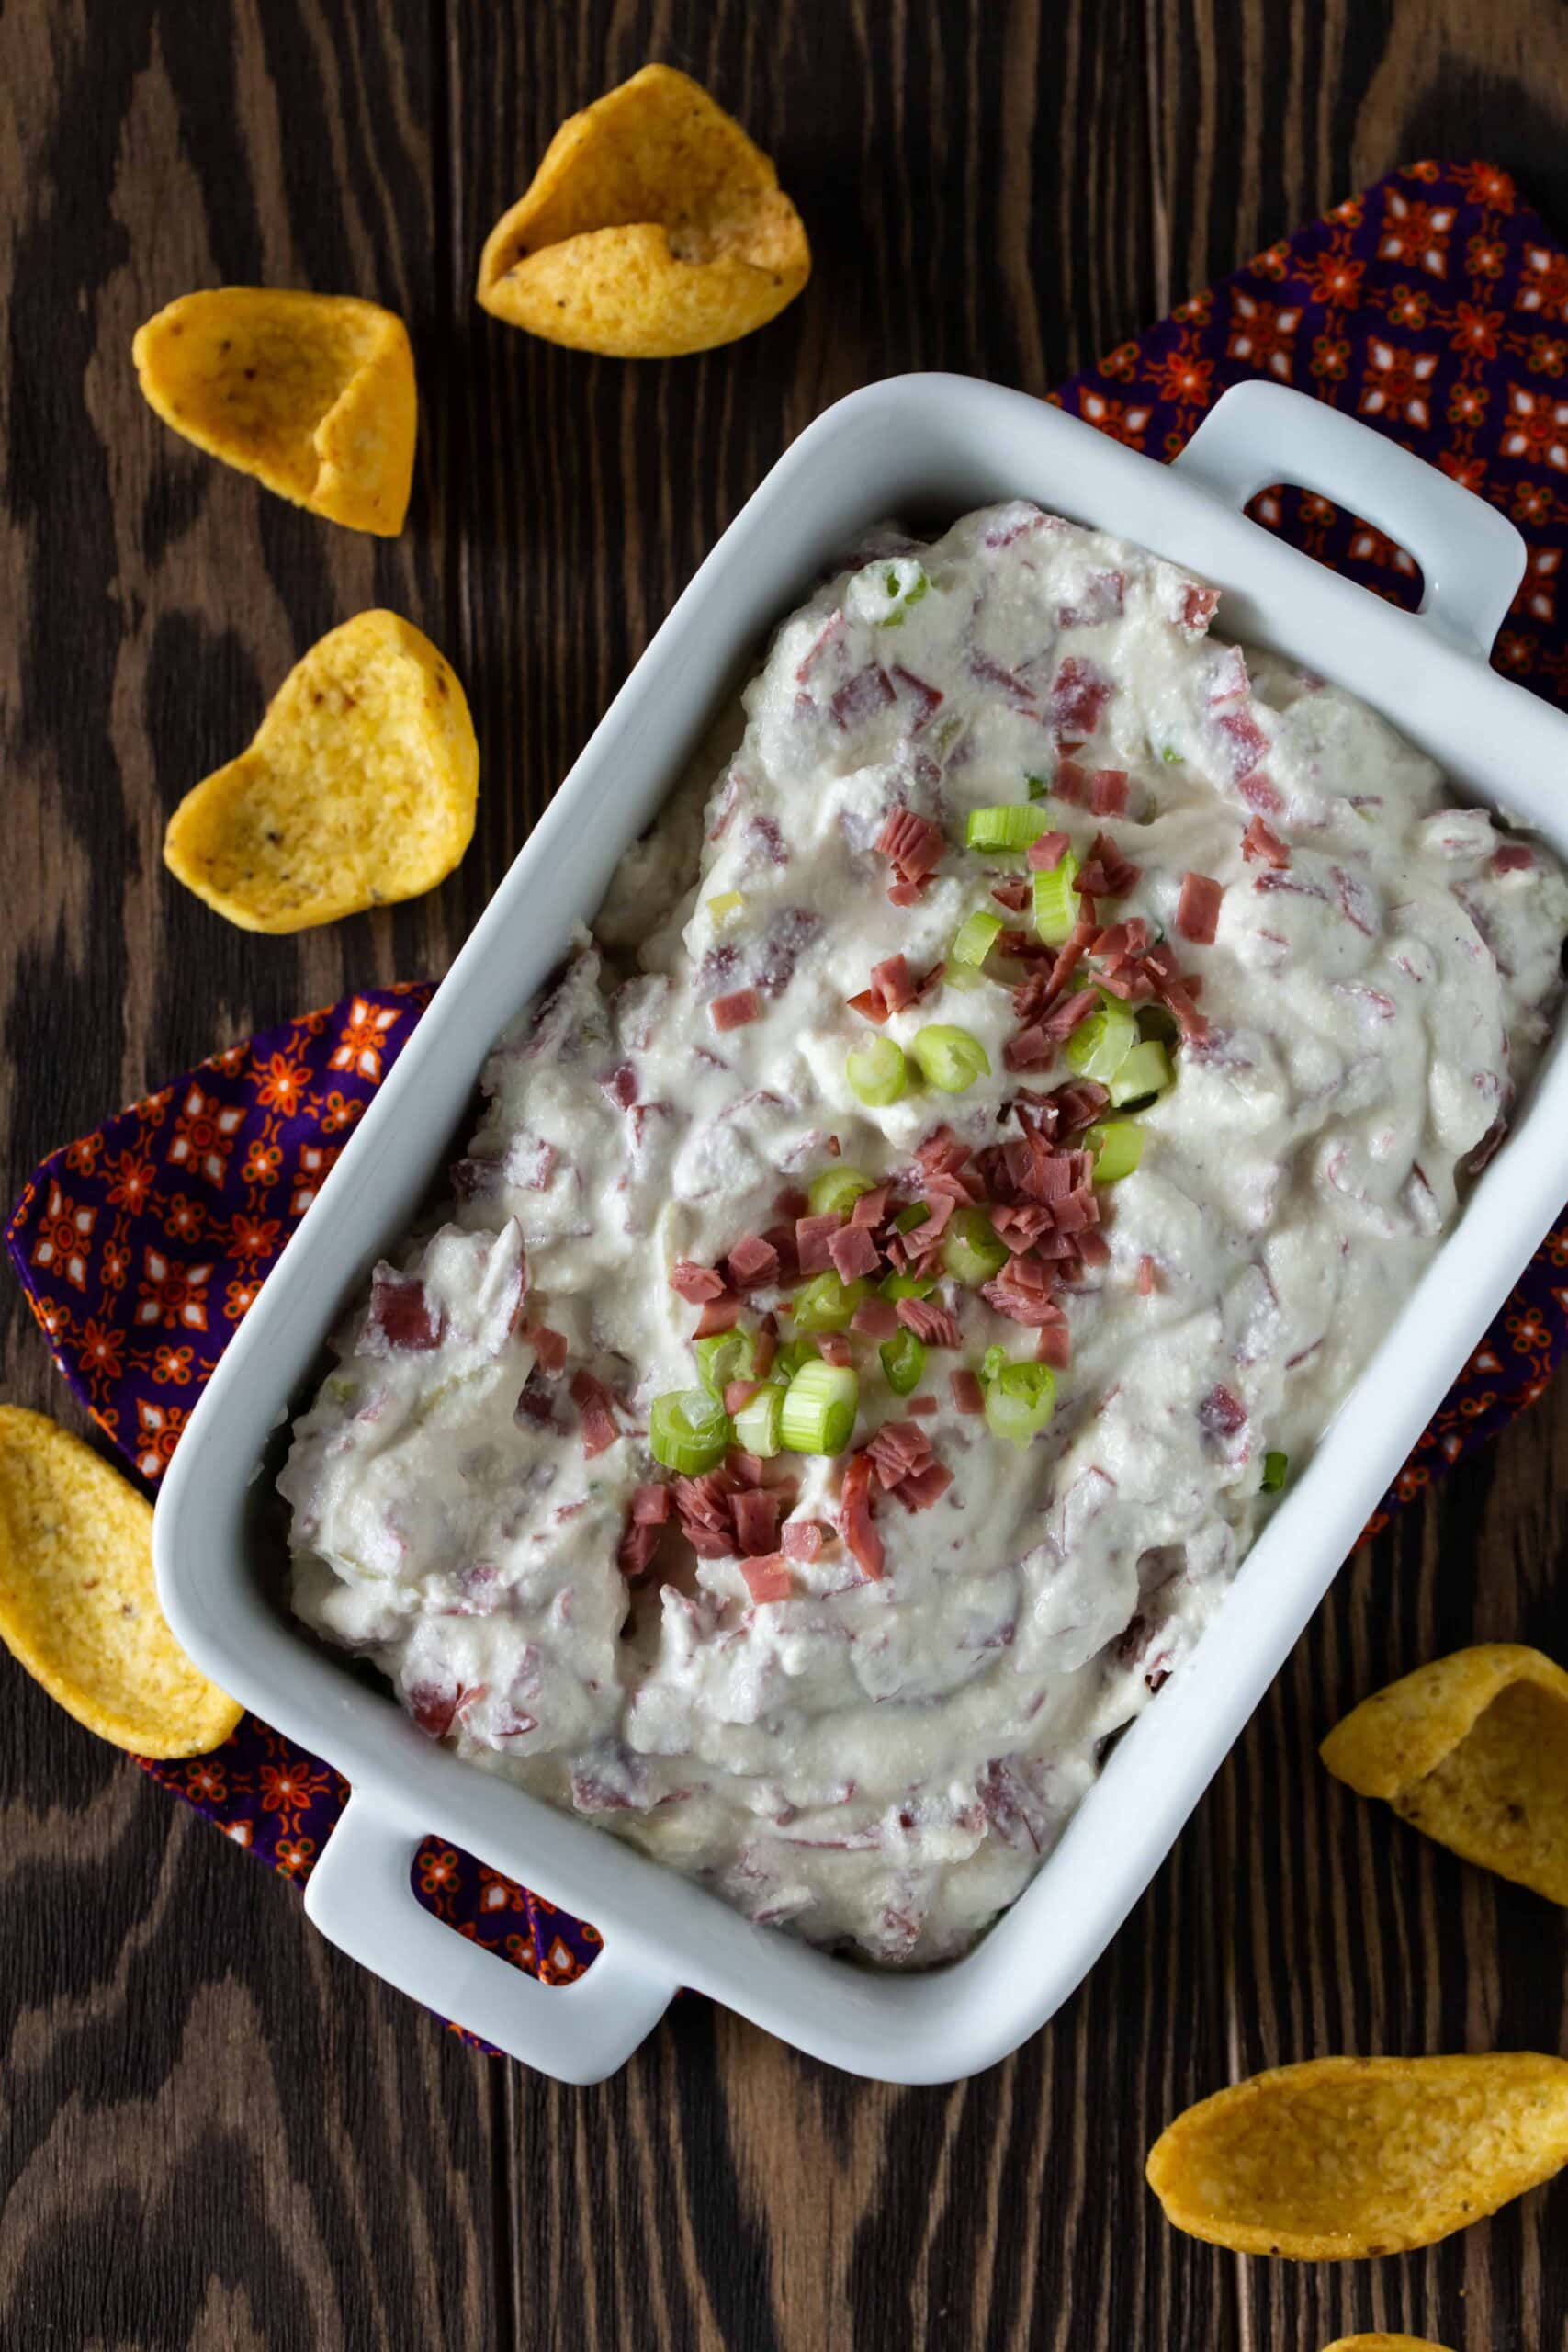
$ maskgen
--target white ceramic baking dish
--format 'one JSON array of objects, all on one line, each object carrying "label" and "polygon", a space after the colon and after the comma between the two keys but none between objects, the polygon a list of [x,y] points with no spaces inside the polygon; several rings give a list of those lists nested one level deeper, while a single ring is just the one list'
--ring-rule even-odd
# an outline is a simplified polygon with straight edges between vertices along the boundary
[{"label": "white ceramic baking dish", "polygon": [[[901,2084],[956,2079],[1002,2058],[1042,2025],[1078,1984],[1149,1881],[1441,1396],[1562,1204],[1568,1167],[1568,1064],[1560,1035],[1506,1144],[1329,1434],[1254,1548],[1197,1652],[1126,1735],[1030,1889],[964,1962],[916,1976],[878,1973],[748,1923],[712,1894],[425,1739],[399,1708],[312,1642],[283,1607],[280,1522],[265,1506],[289,1414],[309,1392],[324,1335],[375,1260],[402,1236],[466,1116],[488,1047],[555,964],[573,919],[592,916],[621,851],[649,823],[735,676],[755,662],[769,631],[870,521],[892,514],[943,523],[981,503],[1021,495],[1159,550],[1224,587],[1220,628],[1292,655],[1368,700],[1437,759],[1467,796],[1505,808],[1568,856],[1568,721],[1487,668],[1485,655],[1523,571],[1523,543],[1499,514],[1365,427],[1286,389],[1252,384],[1227,392],[1174,465],[1155,463],[1052,407],[976,380],[934,375],[886,380],[818,418],[774,468],[680,598],[529,840],[221,1362],[167,1473],[154,1528],[159,1590],[179,1640],[221,1686],[349,1778],[354,1794],[307,1887],[307,1911],[321,1931],[378,1974],[553,2076],[592,2082],[615,2069],[649,2033],[679,1984],[700,1989],[817,2058]],[[436,1833],[597,1925],[604,1951],[570,1987],[544,1988],[450,1931],[414,1901],[410,1865],[423,1835]],[[1252,492],[1281,479],[1330,494],[1410,548],[1425,571],[1425,608],[1406,616],[1275,539],[1239,512]]]}]

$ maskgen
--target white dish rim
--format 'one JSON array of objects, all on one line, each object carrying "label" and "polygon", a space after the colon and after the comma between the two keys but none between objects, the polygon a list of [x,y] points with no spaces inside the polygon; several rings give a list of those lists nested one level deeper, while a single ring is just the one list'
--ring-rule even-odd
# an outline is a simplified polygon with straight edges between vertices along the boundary
[{"label": "white dish rim", "polygon": [[[704,1890],[423,1738],[389,1696],[365,1689],[268,1599],[253,1483],[276,1425],[345,1295],[407,1224],[491,1041],[554,962],[572,917],[597,904],[610,865],[657,809],[741,647],[793,608],[811,570],[874,516],[918,494],[953,514],[1003,494],[1028,496],[1167,553],[1222,586],[1224,633],[1274,644],[1372,702],[1441,761],[1468,796],[1505,806],[1568,858],[1568,804],[1554,806],[1550,777],[1568,761],[1568,720],[1489,668],[1484,655],[1524,569],[1523,543],[1500,514],[1378,435],[1301,395],[1257,382],[1225,393],[1175,465],[1160,465],[1052,406],[966,377],[887,379],[828,409],[785,452],[716,547],[642,656],[504,879],[208,1385],[164,1480],[153,1535],[160,1595],[176,1635],[200,1666],[255,1713],[344,1773],[355,1792],[306,1890],[316,1924],[381,1974],[532,2064],[570,2081],[597,2080],[629,2056],[680,1984],[702,1990],[804,2051],[846,2070],[903,2084],[955,2080],[1005,2057],[1072,1993],[1140,1895],[1457,1372],[1559,1209],[1568,1118],[1568,1061],[1561,1028],[1516,1125],[1355,1394],[1253,1549],[1198,1650],[1127,1733],[1032,1883],[966,1959],[922,1975],[876,1973],[748,1923]],[[443,1837],[602,1928],[605,1950],[571,1986],[545,1990],[453,1934],[415,1904],[407,1873],[423,1834]],[[1281,478],[1326,492],[1409,546],[1427,573],[1424,612],[1405,615],[1276,539],[1238,512],[1251,492]],[[832,541],[814,519],[825,503],[847,518]]]}]

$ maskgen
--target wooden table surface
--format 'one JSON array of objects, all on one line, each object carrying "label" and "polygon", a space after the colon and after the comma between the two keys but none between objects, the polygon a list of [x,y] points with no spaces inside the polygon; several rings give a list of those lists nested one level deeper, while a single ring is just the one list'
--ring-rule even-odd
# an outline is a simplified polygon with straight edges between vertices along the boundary
[{"label": "wooden table surface", "polygon": [[[8,1201],[39,1155],[213,1047],[357,984],[441,970],[653,627],[728,519],[793,435],[839,393],[905,368],[961,368],[1037,391],[1396,160],[1485,153],[1568,226],[1568,14],[1508,0],[20,0],[0,10],[0,254],[8,288],[0,616],[0,992]],[[0,1664],[0,2341],[8,2346],[740,2347],[740,2352],[1043,2346],[1060,2352],[1312,2352],[1352,2325],[1413,2329],[1468,2352],[1568,2345],[1568,2211],[1561,2184],[1426,2255],[1337,2268],[1239,2261],[1170,2233],[1141,2182],[1143,2153],[1172,2111],[1257,2066],[1334,2050],[1568,2049],[1563,1934],[1544,1905],[1451,1859],[1326,1780],[1314,1744],[1350,1700],[1424,1657],[1480,1638],[1562,1641],[1553,1579],[1568,1527],[1568,1387],[1348,1566],[1160,1875],[1086,1987],[1012,2062],[964,2086],[914,2092],[852,2083],[697,2000],[683,2002],[615,2082],[570,2091],[478,2055],[308,1931],[298,1899]],[[434,637],[468,683],[486,767],[478,835],[460,873],[428,899],[290,940],[255,939],[219,922],[161,868],[163,822],[188,785],[239,749],[289,662],[323,630],[371,602],[394,605]],[[629,367],[556,351],[488,320],[469,299],[480,242],[564,116],[653,55],[696,73],[773,153],[811,229],[818,274],[774,328],[703,360]],[[140,401],[129,360],[134,326],[175,293],[228,279],[373,295],[410,320],[423,401],[411,526],[389,545],[293,511],[174,437]],[[13,1286],[6,1285],[3,1395],[76,1419]]]}]

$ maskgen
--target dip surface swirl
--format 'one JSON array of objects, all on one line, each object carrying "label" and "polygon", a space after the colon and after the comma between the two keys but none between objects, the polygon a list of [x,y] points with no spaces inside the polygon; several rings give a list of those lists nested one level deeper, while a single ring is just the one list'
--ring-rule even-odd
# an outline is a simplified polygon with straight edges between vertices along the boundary
[{"label": "dip surface swirl", "polygon": [[[1436,767],[1354,698],[1282,662],[1213,639],[1214,591],[1140,548],[1015,503],[971,514],[930,546],[885,530],[783,627],[745,698],[745,738],[707,794],[683,790],[622,865],[592,937],[496,1047],[448,1219],[381,1269],[337,1341],[340,1364],[298,1424],[280,1488],[292,1508],[293,1606],[321,1636],[374,1660],[426,1732],[699,1880],[751,1917],[893,1967],[954,1957],[1025,1887],[1093,1778],[1101,1744],[1137,1713],[1201,1635],[1289,1465],[1297,1472],[1454,1219],[1468,1171],[1495,1145],[1556,1012],[1568,884],[1550,854],[1451,799]],[[922,1295],[811,1340],[858,1374],[858,1419],[840,1452],[737,1458],[706,1480],[676,1476],[649,1452],[654,1399],[698,1388],[697,1321],[791,1343],[800,1258],[859,1262],[847,1204],[828,1230],[802,1196],[834,1168],[860,1171],[870,1195],[868,1301],[914,1269]],[[1142,1031],[1165,1040],[1175,1081],[1141,1109],[1142,1159],[1118,1182],[1087,1175],[1085,1125],[1119,1113],[1067,1061],[1074,996],[1114,1008],[1119,967]],[[1077,895],[1074,978],[1032,932],[1033,876],[1021,851],[966,846],[974,811],[1031,808],[1100,897]],[[867,1103],[846,1065],[875,1037],[906,1050],[934,1025],[981,1049],[960,1091],[913,1080],[893,1102]],[[1026,1244],[998,1284],[958,1280],[899,1209],[951,1220],[953,1184]],[[976,1410],[988,1349],[1030,1364],[1055,1364],[1055,1410],[1020,1444]],[[1007,1173],[1028,1169],[1032,1120],[1089,1206],[1063,1242]],[[877,1337],[893,1312],[897,1332],[931,1331],[913,1396],[889,1385]],[[954,934],[979,910],[1005,927],[981,966],[954,961]]]}]

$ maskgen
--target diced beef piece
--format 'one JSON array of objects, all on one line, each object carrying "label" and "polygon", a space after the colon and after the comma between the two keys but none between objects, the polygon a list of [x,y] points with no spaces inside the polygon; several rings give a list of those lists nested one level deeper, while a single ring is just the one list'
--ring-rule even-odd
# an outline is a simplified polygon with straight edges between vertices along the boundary
[{"label": "diced beef piece", "polygon": [[419,1277],[400,1274],[383,1262],[375,1269],[366,1338],[379,1344],[367,1347],[369,1353],[423,1352],[438,1349],[443,1339],[445,1319],[439,1300],[433,1300]]},{"label": "diced beef piece", "polygon": [[1176,930],[1193,944],[1212,944],[1216,935],[1218,915],[1224,893],[1224,886],[1209,876],[1190,870],[1184,873],[1175,921]]}]

